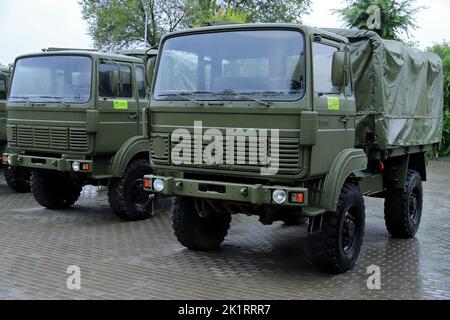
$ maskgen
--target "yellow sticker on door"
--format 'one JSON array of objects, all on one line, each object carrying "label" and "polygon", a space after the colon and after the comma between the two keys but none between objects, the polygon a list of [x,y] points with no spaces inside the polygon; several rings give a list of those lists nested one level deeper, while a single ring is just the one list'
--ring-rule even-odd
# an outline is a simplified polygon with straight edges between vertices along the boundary
[{"label": "yellow sticker on door", "polygon": [[339,98],[332,97],[328,97],[328,109],[331,110],[340,110],[340,102]]},{"label": "yellow sticker on door", "polygon": [[117,110],[127,110],[128,108],[128,101],[126,100],[114,100],[114,109]]}]

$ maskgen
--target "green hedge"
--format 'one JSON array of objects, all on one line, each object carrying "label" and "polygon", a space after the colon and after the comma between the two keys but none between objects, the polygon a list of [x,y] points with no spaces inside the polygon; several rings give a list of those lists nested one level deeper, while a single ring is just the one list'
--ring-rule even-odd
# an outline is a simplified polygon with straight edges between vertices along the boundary
[{"label": "green hedge", "polygon": [[445,112],[444,110],[444,124],[443,137],[441,147],[439,154],[439,157],[450,157],[450,111],[446,110]]}]

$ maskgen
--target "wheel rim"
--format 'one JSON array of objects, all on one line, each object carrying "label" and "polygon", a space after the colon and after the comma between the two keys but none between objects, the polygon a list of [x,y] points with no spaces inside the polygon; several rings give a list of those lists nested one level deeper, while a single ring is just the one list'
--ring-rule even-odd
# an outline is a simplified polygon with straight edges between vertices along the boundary
[{"label": "wheel rim", "polygon": [[344,253],[348,254],[352,252],[357,242],[358,234],[359,233],[357,220],[355,212],[356,207],[350,206],[346,211],[344,218],[342,230],[342,248]]},{"label": "wheel rim", "polygon": [[411,194],[409,202],[409,217],[410,221],[414,223],[417,219],[418,218],[419,200],[419,190],[418,192],[417,188],[414,188]]},{"label": "wheel rim", "polygon": [[143,179],[137,179],[133,184],[131,189],[131,193],[130,195],[131,200],[137,207],[142,208],[146,207],[152,201],[149,197],[150,193],[144,190]]}]

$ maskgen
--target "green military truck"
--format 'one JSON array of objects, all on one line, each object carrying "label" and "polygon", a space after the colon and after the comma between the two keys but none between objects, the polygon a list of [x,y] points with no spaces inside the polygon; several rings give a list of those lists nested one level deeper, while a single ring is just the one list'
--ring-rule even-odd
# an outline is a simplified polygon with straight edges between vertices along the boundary
[{"label": "green military truck", "polygon": [[174,197],[171,210],[175,234],[182,245],[194,250],[211,250],[219,247],[227,234],[232,214],[258,215],[264,224],[308,216],[312,258],[317,265],[333,272],[345,272],[354,266],[362,246],[365,223],[364,196],[385,198],[385,218],[388,231],[393,237],[410,238],[416,234],[422,215],[422,181],[426,180],[426,152],[439,146],[442,133],[443,95],[442,62],[437,56],[406,47],[399,42],[382,40],[375,32],[318,29],[294,24],[263,24],[216,26],[173,33],[165,36],[161,43],[155,74],[149,116],[149,134],[151,141],[151,165],[155,172],[143,178],[146,191]]},{"label": "green military truck", "polygon": [[[12,79],[10,96],[8,102],[7,134],[9,151],[4,157],[9,166],[31,169],[31,192],[39,204],[50,209],[68,208],[78,200],[83,185],[92,184],[108,187],[109,202],[114,213],[124,220],[138,220],[151,217],[153,208],[153,201],[143,189],[142,184],[143,175],[152,172],[148,160],[149,140],[142,135],[142,117],[148,105],[148,89],[146,75],[146,65],[143,59],[125,55],[86,50],[61,49],[53,48],[40,53],[21,56],[16,59]],[[157,51],[146,50],[147,61],[155,59]]]},{"label": "green military truck", "polygon": [[[11,72],[11,68],[2,66],[0,66],[0,154],[2,155],[6,150],[7,145],[6,126],[6,107],[7,99],[9,92],[10,80]],[[5,179],[9,187],[15,191],[21,193],[30,192],[29,178],[30,176],[29,171],[19,168],[14,168],[8,165],[4,165],[3,168]]]}]

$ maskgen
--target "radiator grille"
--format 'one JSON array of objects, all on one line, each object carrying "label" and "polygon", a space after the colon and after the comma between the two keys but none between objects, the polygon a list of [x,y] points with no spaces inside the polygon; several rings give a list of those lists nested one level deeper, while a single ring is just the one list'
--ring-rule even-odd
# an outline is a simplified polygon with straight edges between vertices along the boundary
[{"label": "radiator grille", "polygon": [[[262,165],[260,164],[258,156],[258,164],[250,163],[250,153],[258,155],[258,147],[250,146],[248,140],[244,148],[242,144],[234,143],[234,164],[230,165],[226,163],[226,158],[229,150],[225,142],[224,145],[222,164],[209,166],[203,163],[202,165],[196,165],[194,159],[194,154],[195,146],[193,141],[192,143],[191,156],[191,164],[183,164],[184,167],[198,167],[210,169],[224,170],[243,171],[253,172],[260,171]],[[279,169],[277,174],[285,174],[285,175],[298,173],[301,167],[301,150],[299,139],[293,138],[280,138],[279,145],[277,148],[275,146],[269,147],[268,157],[274,155],[274,151],[278,151],[279,157]],[[204,152],[205,148],[211,142],[203,142],[202,152]],[[169,159],[165,159],[166,163]]]},{"label": "radiator grille", "polygon": [[52,150],[64,152],[87,152],[89,147],[88,134],[86,130],[81,128],[53,127],[16,125],[14,126],[9,126],[8,129],[10,133],[9,144],[12,147],[29,148],[39,150]]}]

